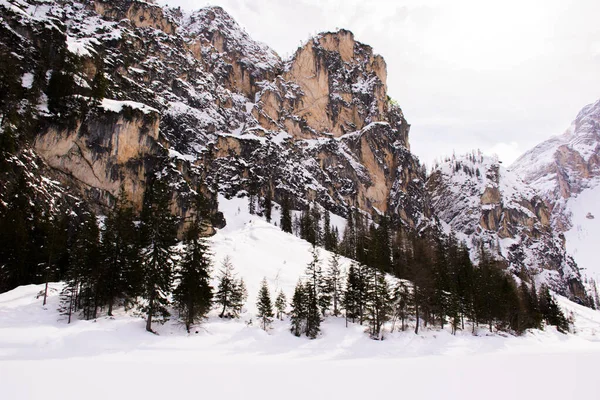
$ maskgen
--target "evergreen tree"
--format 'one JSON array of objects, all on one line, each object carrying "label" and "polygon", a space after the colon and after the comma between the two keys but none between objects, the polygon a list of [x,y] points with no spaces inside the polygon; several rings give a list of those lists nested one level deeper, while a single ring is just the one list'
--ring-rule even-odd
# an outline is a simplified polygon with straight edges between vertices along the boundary
[{"label": "evergreen tree", "polygon": [[271,191],[267,190],[264,200],[263,206],[265,218],[266,218],[266,221],[270,223],[272,218],[272,202]]},{"label": "evergreen tree", "polygon": [[171,192],[167,184],[156,175],[152,175],[148,182],[144,196],[141,218],[141,228],[142,234],[141,238],[142,248],[141,260],[142,272],[142,295],[147,302],[141,310],[147,315],[146,330],[153,333],[152,322],[158,315],[158,322],[164,323],[169,316],[168,308],[173,276],[173,270],[175,253],[173,247],[176,243],[177,221],[170,211]]},{"label": "evergreen tree", "polygon": [[212,288],[210,285],[210,274],[211,262],[209,256],[209,250],[206,241],[200,237],[201,229],[199,218],[195,218],[185,233],[185,238],[184,242],[185,248],[176,276],[179,283],[173,294],[174,299],[180,311],[188,333],[191,326],[206,315],[210,309],[212,297]]},{"label": "evergreen tree", "polygon": [[247,291],[244,280],[241,278],[237,280],[234,279],[234,289],[231,298],[230,311],[231,309],[231,315],[236,318],[239,317],[243,310],[243,307],[246,302],[248,296]]},{"label": "evergreen tree", "polygon": [[70,324],[73,314],[82,309],[84,319],[91,319],[96,317],[98,302],[98,293],[97,289],[98,279],[99,251],[98,252],[99,238],[99,229],[97,224],[95,215],[86,212],[77,226],[74,236],[74,240],[70,247],[69,255],[70,261],[70,269],[68,273],[65,286],[61,294],[60,308],[59,309],[62,315],[66,315]]},{"label": "evergreen tree", "polygon": [[[406,281],[400,280],[394,288],[392,296],[393,310],[393,314],[394,320],[400,319],[401,323],[401,330],[405,332],[406,326],[405,322],[408,318],[411,311],[410,308],[410,302],[411,294],[409,288],[409,286]],[[392,329],[393,332],[393,326]]]},{"label": "evergreen tree", "polygon": [[547,285],[543,284],[540,288],[538,296],[539,300],[539,306],[542,317],[546,322],[547,324],[556,326],[558,331],[564,333],[569,332],[569,324],[567,319],[557,303],[554,299]]},{"label": "evergreen tree", "polygon": [[383,273],[374,268],[371,268],[368,275],[367,298],[366,307],[369,330],[371,338],[379,340],[383,339],[382,330],[383,324],[389,320],[392,310],[391,305],[392,301],[388,284]]},{"label": "evergreen tree", "polygon": [[98,56],[96,60],[96,72],[92,84],[91,97],[97,104],[101,103],[102,99],[106,97],[106,93],[108,89],[109,82],[104,73],[104,65],[102,57]]},{"label": "evergreen tree", "polygon": [[229,256],[226,256],[222,262],[215,299],[216,304],[221,307],[220,318],[238,318],[243,304],[242,285],[243,281],[238,281],[235,277],[234,267]]},{"label": "evergreen tree", "polygon": [[351,259],[356,259],[356,249],[357,245],[356,238],[356,231],[354,221],[354,216],[351,211],[348,216],[341,247],[343,255]]},{"label": "evergreen tree", "polygon": [[283,320],[283,316],[285,315],[285,311],[287,306],[287,299],[283,291],[280,291],[276,299],[275,303],[275,307],[277,311],[276,316],[279,320]]},{"label": "evergreen tree", "polygon": [[292,233],[292,222],[291,207],[289,199],[287,195],[283,196],[281,214],[280,225],[281,229],[285,232]]},{"label": "evergreen tree", "polygon": [[122,187],[114,206],[108,214],[105,223],[105,227],[102,235],[101,254],[102,263],[100,269],[101,278],[100,290],[103,301],[108,305],[108,315],[112,316],[113,307],[117,298],[133,298],[140,293],[141,280],[140,261],[140,253],[138,236],[134,221],[135,217],[133,208],[127,199],[124,189]]},{"label": "evergreen tree", "polygon": [[308,314],[307,289],[300,280],[296,286],[292,299],[290,316],[291,326],[290,331],[296,336],[301,336],[306,330],[306,326]]},{"label": "evergreen tree", "polygon": [[334,316],[339,316],[340,312],[340,308],[342,304],[342,279],[340,267],[340,255],[336,253],[333,253],[330,259],[329,268],[327,271],[327,275],[325,280],[328,293],[327,293],[331,300],[333,307],[332,311]]},{"label": "evergreen tree", "polygon": [[315,245],[311,250],[312,260],[308,265],[305,273],[307,278],[305,284],[307,300],[306,335],[311,338],[316,338],[320,332],[321,314],[324,310],[325,304],[324,297],[322,294],[322,283],[323,281],[318,249]]},{"label": "evergreen tree", "polygon": [[258,317],[261,321],[262,329],[266,331],[272,322],[273,312],[271,300],[268,285],[265,277],[262,282],[257,303]]}]

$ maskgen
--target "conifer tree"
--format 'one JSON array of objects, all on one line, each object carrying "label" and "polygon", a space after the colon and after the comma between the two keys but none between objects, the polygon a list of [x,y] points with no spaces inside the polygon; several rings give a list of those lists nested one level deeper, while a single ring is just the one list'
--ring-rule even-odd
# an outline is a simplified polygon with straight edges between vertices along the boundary
[{"label": "conifer tree", "polygon": [[319,256],[318,248],[314,245],[311,250],[312,260],[308,265],[305,273],[307,278],[305,284],[307,300],[307,304],[306,335],[311,338],[316,338],[320,332],[321,314],[325,312],[327,300],[322,291],[323,284],[322,273]]},{"label": "conifer tree", "polygon": [[291,303],[291,307],[290,318],[291,326],[290,330],[294,335],[299,337],[305,332],[308,313],[307,298],[307,290],[303,283],[299,280],[295,288]]},{"label": "conifer tree", "polygon": [[275,307],[277,311],[276,316],[279,320],[283,320],[283,316],[285,315],[285,311],[287,306],[287,299],[283,291],[280,291],[276,299],[275,303]]},{"label": "conifer tree", "polygon": [[101,254],[102,262],[100,270],[101,278],[101,295],[103,300],[108,306],[107,314],[111,317],[116,298],[133,298],[140,293],[141,276],[140,265],[140,252],[137,232],[134,221],[135,217],[133,207],[128,201],[123,188],[122,187],[114,206],[108,214],[105,223],[105,227],[102,235]]},{"label": "conifer tree", "polygon": [[164,323],[169,316],[168,308],[173,276],[173,268],[175,260],[175,255],[173,247],[176,243],[177,221],[170,211],[171,192],[167,184],[158,175],[151,175],[144,195],[141,219],[141,238],[142,248],[141,261],[143,281],[142,285],[143,297],[147,302],[141,309],[147,315],[146,330],[153,333],[152,323],[156,316],[159,323]]},{"label": "conifer tree", "polygon": [[290,201],[287,195],[284,195],[282,202],[281,216],[280,221],[280,225],[281,229],[285,232],[292,233],[292,218]]},{"label": "conifer tree", "polygon": [[244,280],[241,278],[234,281],[234,289],[231,298],[231,302],[230,306],[231,314],[234,318],[238,318],[243,311],[243,307],[246,302],[248,296],[247,291]]},{"label": "conifer tree", "polygon": [[221,309],[219,316],[221,318],[235,318],[239,317],[243,303],[242,285],[243,281],[238,281],[235,277],[234,267],[229,256],[226,256],[223,260],[221,266],[220,274],[218,278],[218,285],[215,297],[215,302]]},{"label": "conifer tree", "polygon": [[272,322],[273,313],[272,304],[271,300],[268,285],[265,277],[262,282],[258,297],[257,306],[258,313],[257,315],[261,322],[262,328],[265,332]]},{"label": "conifer tree", "polygon": [[378,340],[383,339],[382,331],[382,327],[389,319],[392,310],[389,286],[383,273],[379,271],[375,268],[371,268],[368,273],[367,299],[366,306],[368,324],[371,338]]},{"label": "conifer tree", "polygon": [[70,323],[74,313],[82,309],[84,319],[95,319],[98,305],[98,293],[97,289],[98,281],[98,274],[99,254],[98,250],[99,240],[99,229],[97,224],[95,215],[91,213],[84,213],[82,219],[79,223],[74,235],[74,240],[71,245],[69,253],[70,263],[70,269],[66,280],[66,284],[61,294],[60,313],[68,317],[68,323]]},{"label": "conifer tree", "polygon": [[185,249],[176,276],[179,282],[173,294],[174,299],[183,317],[188,334],[191,326],[206,315],[210,309],[212,297],[212,288],[210,285],[210,274],[211,262],[209,256],[209,249],[205,240],[200,237],[201,231],[201,226],[198,216],[192,222],[186,232],[184,241]]},{"label": "conifer tree", "polygon": [[557,303],[554,299],[547,285],[543,284],[540,288],[538,296],[539,300],[539,306],[541,314],[546,323],[556,326],[558,331],[564,333],[569,332],[569,324],[567,319]]},{"label": "conifer tree", "polygon": [[332,312],[334,316],[339,316],[342,299],[342,276],[340,266],[340,255],[336,253],[333,253],[330,259],[329,267],[327,271],[327,275],[325,280],[327,285],[328,294],[331,300],[333,308]]},{"label": "conifer tree", "polygon": [[263,207],[264,211],[264,214],[267,222],[271,223],[272,213],[272,202],[271,191],[268,189],[265,195]]},{"label": "conifer tree", "polygon": [[[394,320],[400,319],[401,325],[401,330],[405,332],[406,326],[405,320],[406,321],[410,313],[410,292],[409,287],[406,281],[400,280],[394,288],[392,296],[394,308],[393,313]],[[393,325],[392,328],[393,331]]]}]

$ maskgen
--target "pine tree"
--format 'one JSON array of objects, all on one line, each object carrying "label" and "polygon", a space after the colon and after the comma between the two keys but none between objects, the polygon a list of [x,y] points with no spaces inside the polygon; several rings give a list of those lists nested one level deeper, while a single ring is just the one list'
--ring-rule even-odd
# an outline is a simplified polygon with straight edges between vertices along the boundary
[{"label": "pine tree", "polygon": [[318,250],[316,246],[313,246],[311,250],[312,258],[311,262],[307,265],[306,273],[307,279],[305,284],[307,300],[306,335],[311,338],[316,338],[320,332],[321,314],[322,307],[324,306],[323,297],[321,292],[322,282],[322,275]]},{"label": "pine tree", "polygon": [[296,336],[300,336],[306,331],[306,322],[308,314],[307,299],[307,290],[303,283],[299,280],[295,288],[291,303],[291,309],[290,316],[291,326],[290,331]]},{"label": "pine tree", "polygon": [[[400,319],[401,323],[401,330],[405,332],[406,326],[405,320],[406,321],[410,313],[410,300],[411,296],[409,286],[406,281],[400,280],[394,288],[392,296],[393,300],[392,301],[394,306],[393,313],[394,319]],[[393,332],[393,325],[392,330]]]},{"label": "pine tree", "polygon": [[186,232],[184,242],[185,250],[178,269],[176,277],[179,282],[173,294],[174,299],[183,317],[188,334],[191,326],[206,315],[210,309],[212,297],[212,288],[210,285],[210,272],[211,264],[208,245],[204,239],[200,238],[201,228],[199,218],[195,218]]},{"label": "pine tree", "polygon": [[292,218],[290,201],[287,195],[284,195],[282,202],[282,207],[281,212],[280,225],[281,229],[285,232],[292,233]]},{"label": "pine tree", "polygon": [[368,273],[367,298],[366,307],[369,330],[371,338],[378,340],[383,339],[382,330],[383,324],[388,321],[392,310],[391,305],[392,300],[390,296],[389,286],[383,273],[372,267]]},{"label": "pine tree", "polygon": [[262,329],[266,331],[272,322],[273,312],[271,300],[268,285],[265,277],[262,282],[257,303],[257,307],[258,313],[257,315],[260,320],[262,325]]},{"label": "pine tree", "polygon": [[267,222],[271,223],[272,213],[272,202],[271,191],[267,190],[264,200],[263,208],[264,210],[264,214]]},{"label": "pine tree", "polygon": [[122,187],[113,209],[108,214],[105,222],[105,226],[102,236],[101,252],[102,264],[100,269],[101,279],[101,285],[100,290],[103,301],[108,305],[108,315],[111,316],[116,298],[133,298],[140,293],[141,276],[140,265],[140,253],[138,236],[134,221],[135,217],[133,208],[127,199],[124,189]]},{"label": "pine tree", "polygon": [[539,306],[542,317],[548,324],[556,326],[558,331],[564,333],[569,332],[569,323],[567,319],[552,295],[547,285],[543,284],[540,288],[538,296],[539,300]]},{"label": "pine tree", "polygon": [[345,311],[346,322],[351,319],[353,323],[360,317],[360,288],[361,284],[358,272],[358,265],[356,262],[352,262],[348,270],[346,281],[345,290],[343,294],[342,303],[343,308]]},{"label": "pine tree", "polygon": [[231,315],[236,318],[239,317],[243,310],[243,307],[246,302],[248,296],[247,291],[244,280],[241,278],[237,280],[234,279],[234,286],[231,298],[230,311],[231,309]]},{"label": "pine tree", "polygon": [[226,256],[222,262],[218,283],[217,291],[215,297],[215,303],[221,307],[220,318],[238,318],[241,310],[241,306],[243,303],[240,284],[236,279],[233,265],[229,256]]},{"label": "pine tree", "polygon": [[276,299],[275,303],[275,307],[277,311],[276,317],[280,320],[283,320],[283,316],[285,315],[285,311],[287,306],[287,299],[283,291],[280,291]]},{"label": "pine tree", "polygon": [[171,214],[170,209],[171,192],[167,184],[154,174],[148,182],[144,197],[141,217],[142,247],[141,261],[143,274],[143,280],[142,285],[144,298],[147,302],[141,310],[147,315],[146,330],[153,333],[152,324],[154,317],[158,316],[158,322],[164,323],[169,316],[168,308],[173,276],[173,268],[175,261],[175,255],[173,247],[177,240],[176,235],[177,231],[176,218]]},{"label": "pine tree", "polygon": [[77,226],[74,236],[74,240],[70,247],[69,255],[70,261],[70,269],[66,280],[66,284],[61,294],[60,312],[68,318],[70,324],[73,314],[81,309],[85,319],[91,319],[96,317],[98,302],[98,293],[97,289],[98,279],[99,254],[98,250],[99,242],[99,229],[97,224],[95,215],[91,213],[84,213],[81,220]]},{"label": "pine tree", "polygon": [[340,267],[340,255],[336,253],[333,253],[330,259],[329,268],[327,271],[327,275],[325,280],[327,285],[328,294],[331,300],[333,307],[332,311],[334,316],[339,316],[342,297],[342,279]]}]

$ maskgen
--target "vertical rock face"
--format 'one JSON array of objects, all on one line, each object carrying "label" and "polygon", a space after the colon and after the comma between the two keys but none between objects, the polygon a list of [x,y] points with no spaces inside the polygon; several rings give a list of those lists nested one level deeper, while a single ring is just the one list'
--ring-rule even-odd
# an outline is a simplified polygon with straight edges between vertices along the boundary
[{"label": "vertical rock face", "polygon": [[566,212],[566,206],[569,199],[577,195],[586,189],[597,187],[600,183],[600,100],[583,108],[567,130],[562,135],[554,137],[538,145],[524,154],[511,166],[512,170],[518,174],[533,187],[539,190],[544,199],[551,207],[553,225],[560,231],[565,231],[571,229],[571,222]]},{"label": "vertical rock face", "polygon": [[[555,230],[564,234],[567,248],[587,276],[598,281],[600,276],[595,248],[598,235],[597,223],[588,218],[587,215],[599,212],[600,198],[598,194],[600,189],[600,100],[583,108],[567,130],[562,135],[554,137],[538,145],[524,154],[510,168],[533,187],[538,190],[551,209],[550,219]],[[588,280],[587,284],[591,287],[595,284],[593,280]],[[578,288],[581,293],[583,288]]]},{"label": "vertical rock face", "polygon": [[580,288],[581,277],[578,268],[566,252],[563,239],[551,229],[550,214],[544,202],[531,187],[526,184],[514,173],[501,166],[497,160],[485,157],[477,152],[463,157],[450,159],[435,168],[428,180],[427,187],[432,196],[431,203],[434,215],[441,221],[443,227],[457,232],[458,238],[465,241],[471,250],[472,258],[477,258],[479,250],[482,246],[500,259],[505,260],[509,268],[517,274],[524,270],[531,278],[548,283],[556,290],[564,294],[574,297],[581,295]]},{"label": "vertical rock face", "polygon": [[[319,35],[300,48],[288,63],[283,78],[298,85],[301,91],[300,97],[291,108],[290,113],[300,118],[305,124],[291,126],[290,132],[296,136],[310,137],[321,132],[328,132],[337,137],[347,133],[356,131],[373,122],[388,121],[388,105],[386,81],[387,76],[386,65],[382,57],[373,54],[371,47],[355,41],[352,33],[344,29],[334,33],[327,33]],[[403,138],[406,148],[408,144],[407,138]]]},{"label": "vertical rock face", "polygon": [[[0,6],[5,28],[2,34],[3,43],[13,43],[13,54],[34,50],[33,63],[17,62],[19,76],[32,72],[37,95],[32,93],[32,107],[42,110],[31,117],[40,122],[32,146],[67,184],[92,197],[101,206],[107,205],[120,186],[124,186],[132,199],[139,203],[145,175],[158,164],[139,160],[169,158],[168,167],[174,177],[183,176],[184,185],[174,184],[174,199],[189,190],[197,179],[186,175],[202,176],[209,186],[230,195],[254,187],[274,191],[275,200],[289,194],[299,207],[313,200],[344,215],[350,207],[358,207],[369,213],[389,212],[397,219],[415,228],[427,214],[424,185],[425,176],[416,158],[410,154],[408,140],[409,127],[399,107],[392,105],[386,93],[386,64],[370,47],[355,40],[353,33],[343,30],[316,35],[285,62],[265,45],[252,40],[226,12],[218,7],[207,7],[190,14],[137,0],[55,2],[36,7],[38,0],[3,0]],[[48,90],[48,79],[57,69],[72,77],[75,84],[65,98],[80,99],[73,104],[88,104],[75,112],[68,129],[57,129],[53,122],[58,116],[43,106]],[[99,74],[109,82],[102,102],[139,103],[137,112],[124,108],[115,113],[93,106],[90,97]],[[53,37],[51,50],[46,48],[41,37]],[[142,116],[142,108],[154,110]],[[186,206],[180,206],[179,214],[185,214]]]},{"label": "vertical rock face", "polygon": [[96,114],[91,113],[85,118],[77,122],[73,128],[52,126],[36,138],[33,148],[52,168],[71,179],[89,199],[101,195],[116,195],[123,186],[136,207],[141,208],[149,157],[156,156],[162,151],[158,143],[159,129],[159,117],[156,110],[139,109],[129,103],[125,103],[129,109],[125,114],[100,108]]}]

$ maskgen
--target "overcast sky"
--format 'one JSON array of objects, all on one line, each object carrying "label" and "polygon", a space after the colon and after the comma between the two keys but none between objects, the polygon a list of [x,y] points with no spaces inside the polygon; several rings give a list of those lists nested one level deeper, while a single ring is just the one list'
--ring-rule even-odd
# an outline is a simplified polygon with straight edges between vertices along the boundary
[{"label": "overcast sky", "polygon": [[549,0],[540,1],[428,0],[361,1],[357,0],[263,0],[159,0],[160,3],[192,10],[208,5],[220,5],[236,19],[254,39],[264,42],[285,58],[292,54],[301,43],[318,32],[347,28],[355,34],[355,39],[372,46],[387,62],[389,95],[400,104],[411,127],[410,140],[412,151],[429,165],[437,158],[478,148],[489,154],[496,154],[508,165],[523,152],[549,137],[563,132],[582,107],[600,98],[600,0],[563,1]]}]

